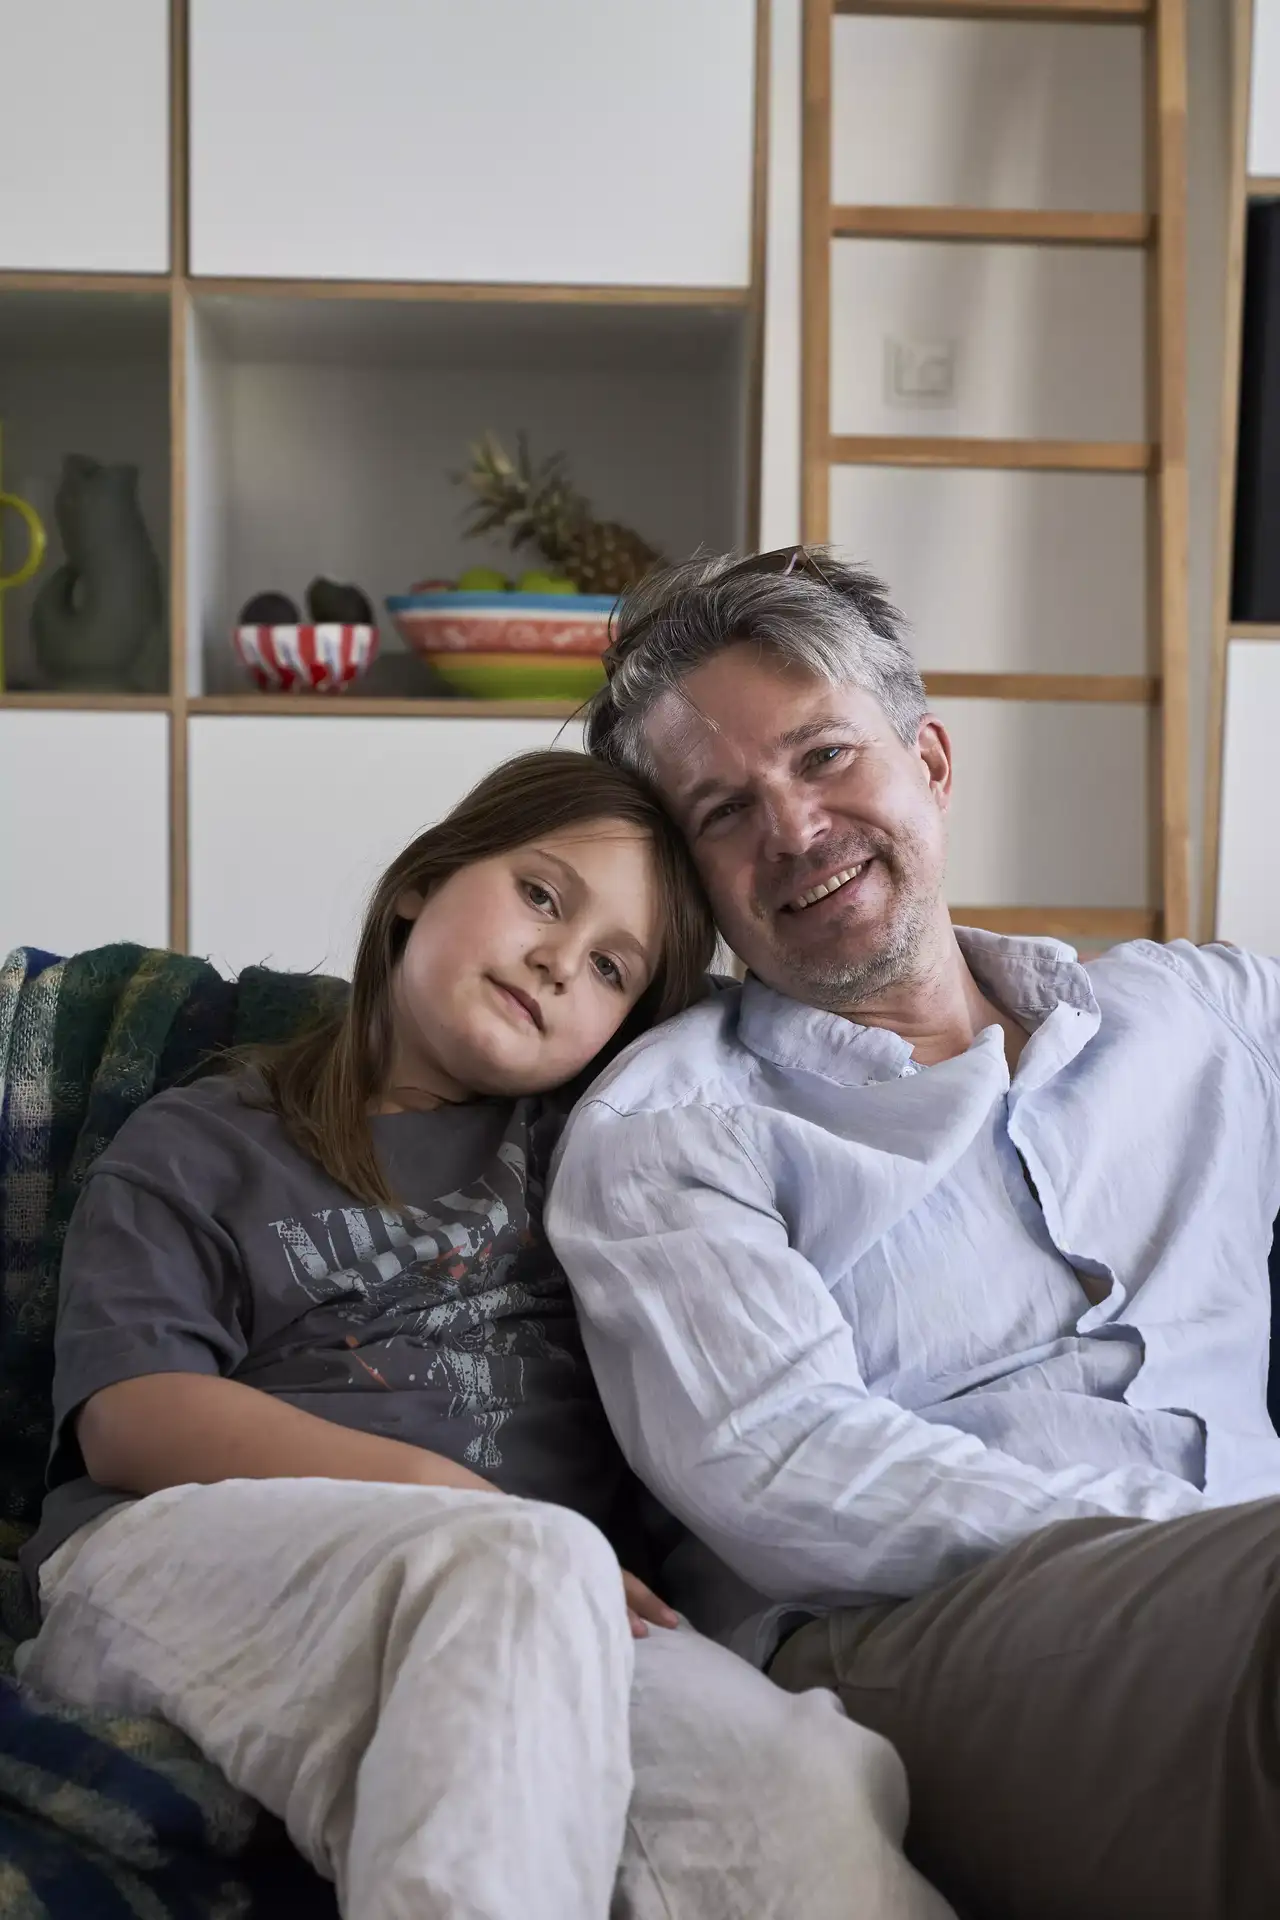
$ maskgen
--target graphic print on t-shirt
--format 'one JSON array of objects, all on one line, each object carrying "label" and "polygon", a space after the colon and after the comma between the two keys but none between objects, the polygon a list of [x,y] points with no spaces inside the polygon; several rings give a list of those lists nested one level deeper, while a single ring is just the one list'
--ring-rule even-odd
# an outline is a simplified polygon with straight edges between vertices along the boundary
[{"label": "graphic print on t-shirt", "polygon": [[54,1396],[55,1437],[42,1524],[23,1554],[27,1576],[84,1524],[130,1496],[92,1481],[78,1444],[75,1415],[89,1396],[115,1381],[158,1372],[220,1374],[323,1419],[471,1466],[506,1494],[570,1506],[607,1529],[616,1521],[626,1472],[593,1384],[568,1284],[541,1230],[546,1174],[564,1114],[554,1099],[478,1100],[450,1108],[371,1116],[372,1145],[395,1202],[385,1208],[363,1202],[296,1143],[265,1095],[261,1077],[228,1072],[159,1095],[132,1115],[86,1181],[64,1245]]},{"label": "graphic print on t-shirt", "polygon": [[[442,1195],[430,1211],[420,1207],[338,1206],[270,1222],[291,1280],[312,1303],[311,1330],[319,1318],[347,1323],[350,1332],[325,1356],[340,1363],[348,1384],[396,1392],[408,1387],[447,1390],[450,1418],[469,1417],[477,1426],[463,1457],[480,1472],[502,1466],[498,1434],[524,1397],[524,1361],[534,1357],[573,1369],[579,1356],[550,1337],[547,1318],[565,1321],[564,1287],[530,1221],[528,1156],[522,1143],[506,1138],[485,1176],[470,1189]],[[274,1390],[317,1385],[315,1348],[299,1359],[296,1382],[282,1353],[271,1370]]]}]

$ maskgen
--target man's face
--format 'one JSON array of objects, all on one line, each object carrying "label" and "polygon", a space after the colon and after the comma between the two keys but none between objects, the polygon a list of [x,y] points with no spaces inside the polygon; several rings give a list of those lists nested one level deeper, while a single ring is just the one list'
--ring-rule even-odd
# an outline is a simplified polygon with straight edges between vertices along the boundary
[{"label": "man's face", "polygon": [[944,918],[943,891],[951,769],[949,740],[939,722],[927,718],[910,747],[900,741],[875,697],[857,688],[829,684],[746,643],[727,649],[686,678],[681,694],[664,695],[647,721],[646,736],[662,788],[689,841],[725,940],[760,979],[791,996],[831,1010],[848,1011],[918,971]]}]

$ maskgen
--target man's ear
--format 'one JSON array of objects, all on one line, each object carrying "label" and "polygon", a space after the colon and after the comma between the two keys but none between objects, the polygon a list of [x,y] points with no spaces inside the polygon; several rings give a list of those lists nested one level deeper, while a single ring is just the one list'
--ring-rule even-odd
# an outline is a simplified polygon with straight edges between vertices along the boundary
[{"label": "man's ear", "polygon": [[425,903],[424,895],[416,890],[406,890],[398,896],[395,905],[396,914],[400,918],[411,921],[416,921]]},{"label": "man's ear", "polygon": [[919,728],[917,738],[917,750],[927,775],[931,794],[942,812],[948,810],[952,784],[952,751],[948,731],[934,715],[926,715]]}]

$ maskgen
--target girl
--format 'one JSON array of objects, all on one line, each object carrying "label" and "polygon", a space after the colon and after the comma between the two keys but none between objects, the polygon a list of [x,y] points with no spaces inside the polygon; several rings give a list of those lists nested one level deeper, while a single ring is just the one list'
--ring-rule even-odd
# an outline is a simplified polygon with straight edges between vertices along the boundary
[{"label": "girl", "polygon": [[58,1328],[51,1489],[30,1555],[44,1614],[25,1677],[86,1706],[159,1713],[188,1732],[233,1781],[280,1816],[305,1857],[335,1882],[346,1920],[463,1916],[473,1920],[603,1920],[611,1912],[675,1920],[850,1913],[855,1896],[846,1871],[850,1755],[831,1735],[854,1733],[829,1699],[792,1700],[732,1656],[676,1624],[647,1588],[623,1578],[606,1536],[624,1479],[586,1367],[569,1294],[541,1233],[542,1181],[568,1087],[607,1048],[698,996],[714,933],[680,838],[632,778],[578,755],[548,751],[505,765],[393,862],[371,899],[346,1010],[323,1030],[151,1102],[128,1121],[87,1182],[66,1238]]}]

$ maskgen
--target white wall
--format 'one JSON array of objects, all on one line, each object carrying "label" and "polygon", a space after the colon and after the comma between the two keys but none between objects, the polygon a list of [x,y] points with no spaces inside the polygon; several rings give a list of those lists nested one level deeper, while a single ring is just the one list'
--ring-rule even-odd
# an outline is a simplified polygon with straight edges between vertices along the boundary
[{"label": "white wall", "polygon": [[[859,239],[836,242],[832,262],[831,422],[834,432],[862,434],[950,434],[973,437],[1140,440],[1145,436],[1143,262],[1137,250]],[[888,397],[884,373],[887,340],[954,343],[956,384],[953,404],[907,406]]]},{"label": "white wall", "polygon": [[867,17],[838,20],[834,40],[833,186],[842,203],[945,204],[1123,210],[1141,205],[1143,132],[1132,106],[1141,101],[1142,31],[1138,26],[1098,30],[1077,25]]}]

